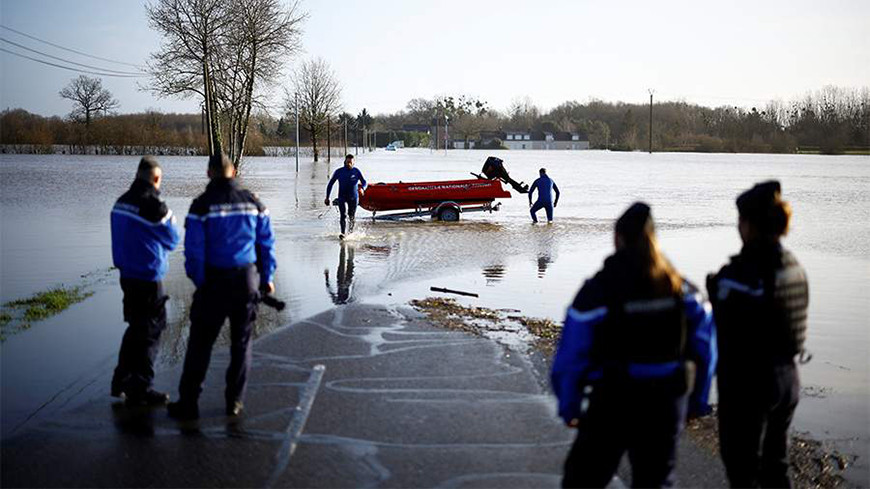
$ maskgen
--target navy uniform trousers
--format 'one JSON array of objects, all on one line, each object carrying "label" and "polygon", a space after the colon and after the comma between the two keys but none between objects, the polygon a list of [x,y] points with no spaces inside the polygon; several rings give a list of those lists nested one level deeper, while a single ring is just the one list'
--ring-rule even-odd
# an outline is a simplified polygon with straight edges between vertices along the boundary
[{"label": "navy uniform trousers", "polygon": [[154,282],[128,278],[121,278],[120,283],[123,293],[123,308],[124,320],[129,324],[122,339],[117,366],[114,372],[112,383],[113,394],[125,393],[129,396],[143,393],[151,387],[154,376],[154,363],[158,350],[161,333],[166,328],[167,320],[165,304],[169,297],[165,293],[161,282]]},{"label": "navy uniform trousers", "polygon": [[252,358],[251,338],[259,300],[258,283],[259,278],[254,264],[246,266],[227,269],[207,268],[205,283],[196,290],[191,308],[191,322],[189,340],[179,389],[181,398],[185,402],[196,402],[199,398],[210,361],[213,346],[226,319],[230,320],[230,363],[226,373],[226,383],[225,398],[228,404],[243,400]]},{"label": "navy uniform trousers", "polygon": [[673,377],[651,380],[622,379],[597,385],[591,396],[588,410],[580,421],[576,438],[564,465],[563,487],[605,487],[616,472],[623,454],[628,452],[632,473],[632,487],[669,487],[673,485],[673,473],[676,463],[677,442],[683,427],[687,411],[688,398],[684,388],[685,382]]},{"label": "navy uniform trousers", "polygon": [[789,476],[788,431],[800,396],[800,382],[796,365],[791,362],[762,368],[727,371],[719,370],[719,428],[721,453],[731,487],[791,487]]}]

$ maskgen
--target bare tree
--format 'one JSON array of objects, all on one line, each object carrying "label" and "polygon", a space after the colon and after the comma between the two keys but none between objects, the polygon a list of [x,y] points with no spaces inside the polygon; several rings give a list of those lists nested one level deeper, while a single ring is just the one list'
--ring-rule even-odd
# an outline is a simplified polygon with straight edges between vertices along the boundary
[{"label": "bare tree", "polygon": [[159,95],[189,97],[197,94],[203,97],[203,108],[208,129],[208,151],[210,155],[222,153],[221,131],[213,72],[213,65],[220,54],[218,41],[226,32],[231,20],[225,1],[219,0],[157,0],[156,4],[146,5],[151,27],[163,34],[163,42],[159,51],[153,54],[148,66],[152,79],[151,90]]},{"label": "bare tree", "polygon": [[510,118],[510,123],[514,129],[527,130],[531,129],[541,116],[540,109],[535,105],[530,97],[515,98],[508,109],[508,114]]},{"label": "bare tree", "polygon": [[[326,61],[320,58],[316,58],[304,62],[296,71],[294,75],[294,88],[298,97],[298,105],[300,124],[309,132],[313,146],[314,162],[318,161],[319,154],[317,147],[317,143],[325,128],[328,119],[338,113],[340,108],[341,88],[334,73]],[[287,92],[285,105],[289,114],[293,114],[297,110],[296,103],[296,98],[293,93]]]},{"label": "bare tree", "polygon": [[107,89],[103,88],[101,80],[97,78],[92,78],[81,74],[59,92],[60,97],[70,100],[74,103],[73,109],[70,115],[71,119],[80,122],[84,122],[88,128],[93,119],[115,109],[119,106],[118,102]]},{"label": "bare tree", "polygon": [[281,72],[282,62],[287,57],[299,51],[302,31],[301,25],[308,15],[298,12],[298,3],[294,2],[289,8],[284,8],[279,0],[236,0],[230,3],[232,17],[237,20],[228,28],[229,42],[225,45],[226,55],[218,59],[219,67],[215,76],[221,112],[228,122],[228,136],[229,154],[235,166],[239,167],[244,154],[253,105],[264,108],[260,97],[265,89],[273,86]]},{"label": "bare tree", "polygon": [[485,117],[488,110],[486,102],[466,95],[455,97],[449,96],[436,99],[435,109],[438,115],[448,117],[453,129],[464,141],[464,147],[468,148],[470,139],[479,136],[480,131],[489,128],[488,121]]}]

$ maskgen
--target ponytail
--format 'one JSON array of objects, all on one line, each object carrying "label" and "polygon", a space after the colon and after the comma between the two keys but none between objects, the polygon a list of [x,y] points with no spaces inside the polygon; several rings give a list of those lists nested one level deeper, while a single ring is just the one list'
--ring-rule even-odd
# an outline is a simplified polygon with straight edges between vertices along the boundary
[{"label": "ponytail", "polygon": [[621,239],[624,251],[630,255],[635,263],[640,266],[642,275],[647,279],[654,290],[661,294],[676,294],[681,290],[683,281],[681,277],[661,252],[655,236],[655,230],[649,206],[641,202],[636,202],[616,221],[615,231]]}]

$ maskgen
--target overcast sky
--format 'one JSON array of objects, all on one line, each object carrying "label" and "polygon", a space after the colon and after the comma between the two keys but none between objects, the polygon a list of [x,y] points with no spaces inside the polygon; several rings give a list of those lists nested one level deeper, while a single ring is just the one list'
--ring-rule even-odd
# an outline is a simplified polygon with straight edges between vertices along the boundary
[{"label": "overcast sky", "polygon": [[[774,99],[789,100],[829,84],[847,87],[870,87],[870,0],[779,1],[755,0],[708,1],[599,1],[561,0],[538,1],[442,0],[303,0],[300,7],[311,15],[304,27],[304,53],[288,62],[288,69],[305,57],[320,56],[331,65],[343,86],[344,109],[356,113],[364,107],[375,114],[402,110],[410,98],[466,94],[488,101],[492,108],[503,110],[516,98],[528,96],[545,111],[567,100],[648,101],[648,88],[655,89],[656,100],[683,100],[708,106],[733,105],[748,107]],[[142,64],[159,45],[159,35],[149,28],[142,0],[0,0],[0,21],[2,25],[69,48],[105,58]],[[43,65],[0,51],[0,108],[21,108],[44,115],[66,115],[72,107],[57,92],[78,73]],[[199,101],[157,98],[140,88],[148,79],[102,77],[104,84],[120,102],[120,112],[136,112],[151,108],[166,112],[198,112]],[[124,71],[134,68],[83,57],[49,46],[0,28],[0,38],[66,59],[102,68]],[[39,57],[2,40],[0,48]],[[277,116],[281,90],[273,98]]]}]

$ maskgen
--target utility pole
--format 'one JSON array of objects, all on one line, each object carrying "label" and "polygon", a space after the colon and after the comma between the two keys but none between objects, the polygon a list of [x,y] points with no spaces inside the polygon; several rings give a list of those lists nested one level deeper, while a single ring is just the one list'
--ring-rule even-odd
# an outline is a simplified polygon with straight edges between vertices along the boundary
[{"label": "utility pole", "polygon": [[344,151],[345,155],[348,154],[348,138],[347,121],[347,117],[345,117],[344,120]]},{"label": "utility pole", "polygon": [[331,124],[330,126],[331,119],[331,115],[327,115],[326,125],[327,139],[327,163],[329,164],[331,161]]},{"label": "utility pole", "polygon": [[295,161],[296,163],[296,174],[299,170],[299,133],[299,111],[298,96],[298,92],[295,92],[294,95],[295,112],[296,130],[295,128],[296,136],[295,138],[296,142]]},{"label": "utility pole", "polygon": [[449,118],[445,113],[445,130],[444,134],[445,156],[447,155],[448,143],[448,124]]},{"label": "utility pole", "polygon": [[654,90],[649,88],[650,99],[649,128],[649,153],[652,154],[652,136],[653,124],[652,120],[653,108],[653,98]]}]

